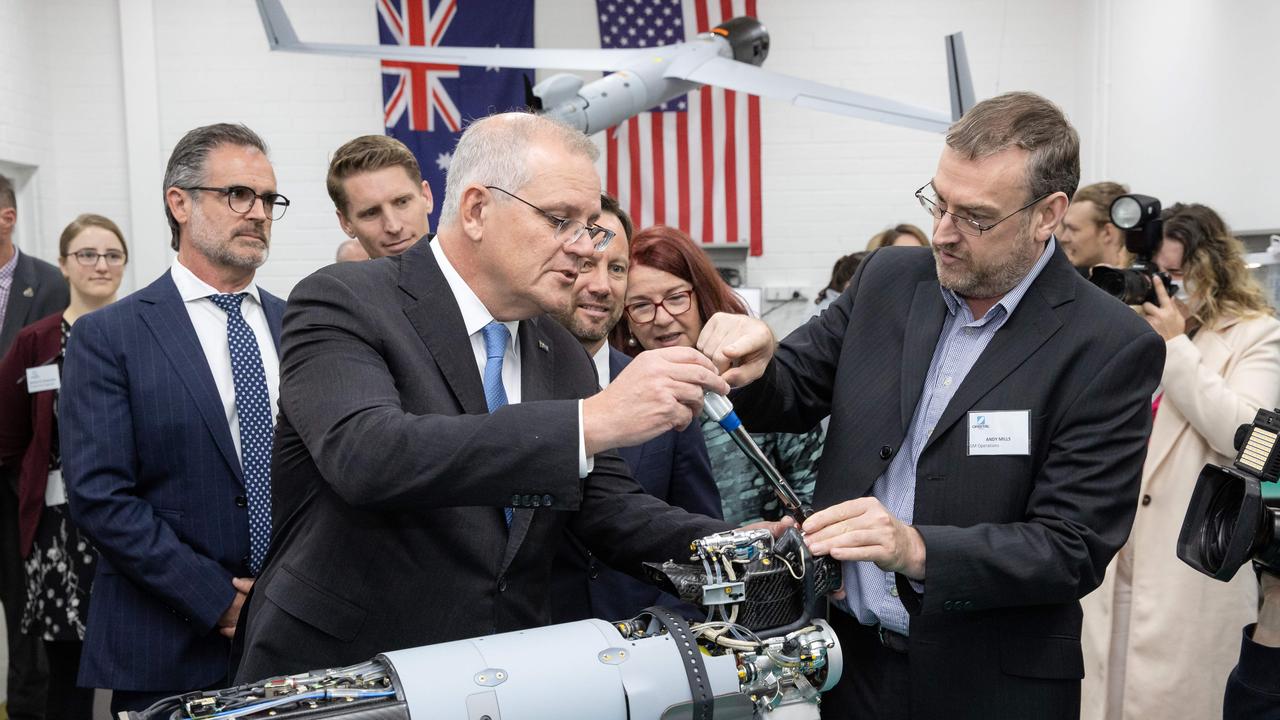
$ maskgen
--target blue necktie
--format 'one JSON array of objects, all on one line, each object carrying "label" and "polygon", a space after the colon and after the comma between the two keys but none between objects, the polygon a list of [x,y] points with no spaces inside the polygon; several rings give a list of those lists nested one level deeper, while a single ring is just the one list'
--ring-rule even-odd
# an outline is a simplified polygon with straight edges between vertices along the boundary
[{"label": "blue necktie", "polygon": [[[490,413],[508,404],[507,396],[502,380],[502,363],[510,333],[505,324],[491,320],[482,330],[485,345],[486,361],[483,376],[483,385],[487,406]],[[504,507],[504,515],[507,525],[511,525],[513,518],[513,508]]]},{"label": "blue necktie", "polygon": [[239,427],[241,460],[248,502],[250,545],[249,571],[256,577],[261,569],[271,538],[271,452],[273,428],[269,394],[262,358],[256,337],[242,315],[241,306],[246,293],[210,295],[210,300],[228,315],[227,331]]}]

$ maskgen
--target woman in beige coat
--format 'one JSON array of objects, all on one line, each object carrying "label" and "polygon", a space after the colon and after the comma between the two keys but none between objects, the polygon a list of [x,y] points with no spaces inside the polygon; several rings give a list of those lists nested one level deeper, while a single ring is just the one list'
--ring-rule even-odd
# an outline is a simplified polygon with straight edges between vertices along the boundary
[{"label": "woman in beige coat", "polygon": [[1200,574],[1176,558],[1176,540],[1200,470],[1206,463],[1229,464],[1234,456],[1233,439],[1237,426],[1251,422],[1259,407],[1273,408],[1280,403],[1280,323],[1244,264],[1242,247],[1215,212],[1205,206],[1177,204],[1164,212],[1164,241],[1154,261],[1185,290],[1172,299],[1158,286],[1159,306],[1148,303],[1142,309],[1154,328],[1167,340],[1167,356],[1160,388],[1153,402],[1155,419],[1142,476],[1139,504],[1130,538],[1111,564],[1102,585],[1083,600],[1086,675],[1082,690],[1082,716],[1085,720],[1220,719],[1226,679],[1238,656],[1241,628],[1257,618],[1258,588],[1255,575],[1247,565],[1227,584]]}]

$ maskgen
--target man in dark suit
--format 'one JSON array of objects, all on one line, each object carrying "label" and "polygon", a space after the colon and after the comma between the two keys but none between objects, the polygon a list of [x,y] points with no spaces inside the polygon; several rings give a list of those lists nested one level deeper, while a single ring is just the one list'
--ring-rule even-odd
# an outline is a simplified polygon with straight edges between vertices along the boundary
[{"label": "man in dark suit", "polygon": [[934,176],[916,195],[935,220],[932,250],[888,248],[868,256],[841,299],[774,348],[767,329],[733,316],[713,317],[698,343],[736,385],[754,381],[733,396],[739,415],[752,430],[797,431],[831,413],[830,434],[814,498],[819,509],[804,525],[811,550],[843,561],[845,586],[831,604],[830,618],[842,641],[846,670],[839,685],[824,697],[824,718],[1077,718],[1082,674],[1080,598],[1099,584],[1108,562],[1125,541],[1133,519],[1151,419],[1150,399],[1162,372],[1164,344],[1137,315],[1078,276],[1052,237],[1078,181],[1078,137],[1056,106],[1031,93],[1011,93],[979,103],[952,127]]},{"label": "man in dark suit", "polygon": [[[581,262],[571,301],[556,319],[573,334],[592,357],[601,388],[606,387],[630,362],[632,358],[608,345],[608,335],[621,318],[627,283],[632,222],[613,196],[601,194],[601,214],[595,223],[616,233],[609,246]],[[595,617],[610,620],[626,619],[655,604],[691,613],[694,609],[652,585],[608,567],[570,533],[556,558],[551,595],[552,620],[559,623]],[[636,481],[649,493],[675,507],[722,519],[721,501],[699,423],[691,423],[686,429],[669,431],[641,445],[616,449]]]},{"label": "man in dark suit", "polygon": [[689,423],[700,410],[703,388],[727,390],[708,360],[688,347],[641,357],[602,392],[582,345],[545,313],[567,306],[580,261],[610,237],[593,224],[600,211],[595,147],[583,134],[535,115],[512,112],[470,124],[451,158],[438,236],[397,256],[329,267],[299,282],[290,298],[282,337],[282,406],[274,460],[278,531],[268,565],[250,599],[240,680],[364,661],[378,652],[548,624],[548,583],[554,556],[567,526],[612,566],[638,572],[640,561],[687,556],[690,539],[726,529],[724,523],[678,510],[643,492],[609,448],[635,445]]},{"label": "man in dark suit", "polygon": [[[45,672],[40,642],[20,632],[19,621],[26,598],[25,576],[19,551],[16,488],[17,471],[2,470],[4,476],[0,484],[0,572],[0,600],[4,607],[8,639],[8,711],[12,718],[43,717],[45,704]],[[17,220],[16,192],[8,177],[0,175],[0,358],[6,354],[22,327],[67,308],[69,300],[69,285],[56,266],[19,252],[12,239]]]},{"label": "man in dark suit", "polygon": [[289,202],[276,193],[276,180],[262,139],[243,125],[219,124],[193,129],[176,145],[165,172],[164,199],[177,257],[169,272],[133,295],[78,320],[67,350],[59,413],[63,468],[73,518],[102,554],[93,587],[79,680],[82,686],[113,689],[112,711],[143,709],[162,696],[226,684],[231,637],[244,599],[264,559],[270,538],[270,444],[278,391],[278,343],[284,302],[254,284],[255,271],[267,258],[273,219],[278,219]]}]

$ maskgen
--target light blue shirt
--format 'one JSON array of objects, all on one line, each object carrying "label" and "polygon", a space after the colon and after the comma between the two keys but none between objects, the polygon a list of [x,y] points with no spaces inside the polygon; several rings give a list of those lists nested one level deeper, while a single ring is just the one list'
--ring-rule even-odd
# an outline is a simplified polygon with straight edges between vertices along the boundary
[{"label": "light blue shirt", "polygon": [[[1029,288],[1053,255],[1057,240],[1051,237],[1041,255],[1026,276],[979,319],[974,319],[967,303],[948,288],[941,289],[948,311],[925,381],[924,387],[902,446],[884,473],[874,483],[872,493],[892,515],[910,525],[913,519],[917,463],[931,433],[950,401],[985,348],[1014,311]],[[909,616],[899,597],[894,573],[883,571],[872,562],[844,562],[842,575],[847,596],[844,602],[847,610],[865,625],[881,624],[886,629],[903,634],[909,632]],[[913,583],[918,591],[922,586]]]}]

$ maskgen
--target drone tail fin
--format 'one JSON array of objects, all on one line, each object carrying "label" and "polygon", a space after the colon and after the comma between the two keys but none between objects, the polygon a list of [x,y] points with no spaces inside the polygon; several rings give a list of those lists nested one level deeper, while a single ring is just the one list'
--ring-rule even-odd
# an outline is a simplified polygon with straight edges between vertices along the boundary
[{"label": "drone tail fin", "polygon": [[280,0],[257,0],[257,4],[267,36],[270,50],[285,50],[294,49],[301,44],[291,24]]},{"label": "drone tail fin", "polygon": [[958,121],[976,102],[964,41],[962,33],[958,32],[945,37],[952,121]]}]

